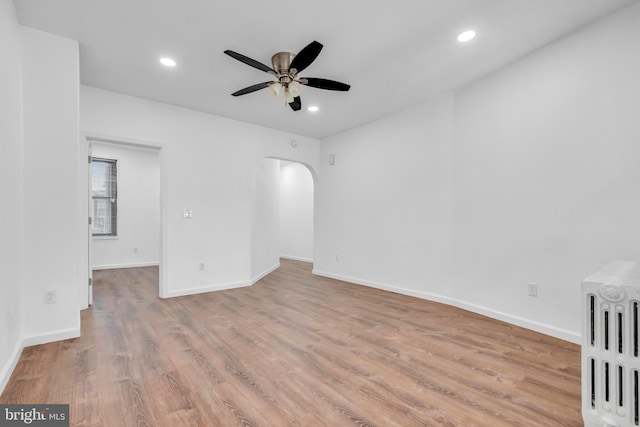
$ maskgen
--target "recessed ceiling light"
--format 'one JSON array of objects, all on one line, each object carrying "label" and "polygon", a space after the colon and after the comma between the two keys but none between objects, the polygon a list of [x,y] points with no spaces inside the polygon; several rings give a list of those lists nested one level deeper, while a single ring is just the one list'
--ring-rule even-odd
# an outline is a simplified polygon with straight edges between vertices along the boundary
[{"label": "recessed ceiling light", "polygon": [[308,111],[313,112],[315,112],[319,111],[319,107],[313,105],[308,107]]},{"label": "recessed ceiling light", "polygon": [[160,63],[168,67],[172,67],[176,66],[176,64],[175,60],[172,59],[167,57],[164,57],[160,59]]},{"label": "recessed ceiling light", "polygon": [[457,40],[460,42],[467,42],[473,39],[476,35],[475,31],[471,30],[468,30],[461,33],[457,36]]}]

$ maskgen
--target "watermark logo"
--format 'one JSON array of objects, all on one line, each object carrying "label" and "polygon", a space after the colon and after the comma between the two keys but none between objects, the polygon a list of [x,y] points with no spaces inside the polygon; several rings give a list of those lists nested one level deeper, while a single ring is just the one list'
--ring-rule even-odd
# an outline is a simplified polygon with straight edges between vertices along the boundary
[{"label": "watermark logo", "polygon": [[54,404],[48,405],[44,404],[40,405],[36,404],[5,404],[0,406],[0,427],[32,426],[41,427],[69,427],[69,404]]}]

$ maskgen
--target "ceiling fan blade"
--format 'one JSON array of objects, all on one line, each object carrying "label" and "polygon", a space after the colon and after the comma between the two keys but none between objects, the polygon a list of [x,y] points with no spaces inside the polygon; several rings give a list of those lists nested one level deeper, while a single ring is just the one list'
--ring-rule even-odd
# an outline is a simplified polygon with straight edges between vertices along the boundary
[{"label": "ceiling fan blade", "polygon": [[300,96],[296,96],[298,97],[295,97],[293,102],[289,103],[289,105],[292,109],[294,111],[298,111],[300,110],[302,106],[301,104],[301,100]]},{"label": "ceiling fan blade", "polygon": [[343,83],[331,80],[319,78],[307,77],[300,78],[300,82],[307,85],[307,86],[321,89],[337,91],[347,91],[350,89],[350,85]]},{"label": "ceiling fan blade", "polygon": [[305,69],[316,59],[323,47],[323,45],[317,41],[313,41],[308,45],[306,46],[295,56],[290,65],[290,69],[294,68],[299,72]]},{"label": "ceiling fan blade", "polygon": [[274,70],[266,65],[248,57],[233,51],[229,50],[225,50],[224,53],[228,55],[237,60],[262,71],[275,74]]},{"label": "ceiling fan blade", "polygon": [[256,84],[237,91],[233,93],[232,92],[232,96],[238,96],[243,95],[257,91],[268,87],[273,82],[269,81],[270,82],[265,82]]}]

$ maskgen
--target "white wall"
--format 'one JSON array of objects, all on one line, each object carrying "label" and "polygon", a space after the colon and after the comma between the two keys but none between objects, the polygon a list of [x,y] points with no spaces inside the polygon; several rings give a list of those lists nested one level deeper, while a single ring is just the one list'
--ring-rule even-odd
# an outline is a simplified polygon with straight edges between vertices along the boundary
[{"label": "white wall", "polygon": [[303,164],[292,162],[282,162],[280,167],[279,186],[280,203],[279,210],[279,226],[280,256],[284,258],[313,262],[314,226],[314,181],[310,172]]},{"label": "white wall", "polygon": [[[254,170],[260,159],[270,157],[295,160],[317,168],[319,144],[317,140],[247,124],[186,109],[127,96],[86,86],[81,86],[81,130],[88,134],[106,135],[113,138],[152,143],[162,147],[160,155],[161,181],[161,200],[164,219],[162,226],[161,293],[165,297],[246,285],[252,282],[252,235],[252,182]],[[184,208],[193,209],[193,219],[183,219]],[[206,269],[200,272],[199,263],[205,263]],[[297,147],[292,146],[291,139],[297,139]]]},{"label": "white wall", "polygon": [[[638,116],[640,53],[640,4],[635,4],[462,89],[454,94],[322,141],[316,240],[315,272],[451,303],[578,343],[580,334],[580,281],[613,259],[638,259],[640,252],[640,191],[640,123]],[[527,296],[527,282],[536,282],[540,290],[537,299]],[[327,165],[328,154],[336,153],[336,166]]]},{"label": "white wall", "polygon": [[[452,117],[453,97],[446,95],[402,113],[335,136],[322,142],[320,178],[317,187],[314,273],[321,274],[398,291],[407,291],[424,296],[447,293],[450,285],[452,254]],[[335,154],[335,165],[329,165],[329,154]]]},{"label": "white wall", "polygon": [[20,267],[21,263],[22,195],[22,117],[20,31],[12,0],[0,0],[0,53],[3,59],[0,69],[0,132],[0,180],[3,184],[0,188],[0,237],[0,303],[0,393],[7,382],[21,350],[22,322],[20,294],[21,274]]},{"label": "white wall", "polygon": [[94,269],[135,267],[159,264],[160,246],[159,153],[156,149],[92,142],[92,157],[117,159],[118,199],[117,238],[93,237],[92,242],[92,264]]},{"label": "white wall", "polygon": [[[80,330],[78,289],[84,278],[79,277],[81,252],[79,235],[83,218],[78,197],[78,100],[79,86],[78,43],[22,26],[21,31],[23,114],[23,141],[22,184],[23,195],[22,286],[23,334],[26,345],[79,336]],[[57,304],[44,305],[44,292],[51,288],[57,292]]]},{"label": "white wall", "polygon": [[[637,260],[640,256],[640,121],[638,117],[640,94],[640,54],[640,3],[616,14],[529,56],[507,68],[456,92],[455,211],[455,296],[496,311],[549,325],[576,337],[580,334],[580,280],[610,261],[617,259]],[[536,282],[539,288],[539,298],[527,297],[527,282]]]},{"label": "white wall", "polygon": [[254,170],[252,182],[252,210],[251,233],[252,240],[251,245],[251,282],[255,282],[260,278],[279,267],[279,241],[278,237],[279,217],[279,175],[280,161],[275,159],[261,159]]}]

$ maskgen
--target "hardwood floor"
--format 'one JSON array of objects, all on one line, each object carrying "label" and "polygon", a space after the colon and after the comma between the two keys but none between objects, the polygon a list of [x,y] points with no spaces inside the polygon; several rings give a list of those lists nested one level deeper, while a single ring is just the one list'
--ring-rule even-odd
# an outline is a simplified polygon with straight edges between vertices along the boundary
[{"label": "hardwood floor", "polygon": [[581,426],[580,403],[580,351],[579,346],[445,305],[311,275],[311,264],[282,260],[282,267],[251,287],[164,300],[157,298],[157,268],[145,268],[99,271],[95,273],[94,306],[82,312],[82,334],[81,338],[26,348],[2,396],[0,403],[69,403],[72,426],[309,426]]}]

